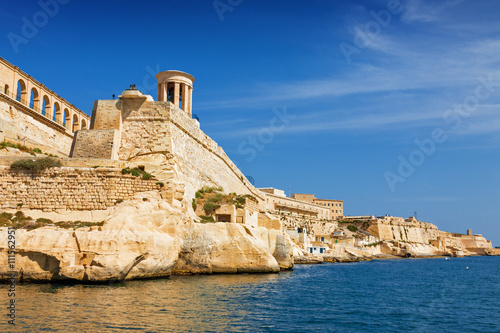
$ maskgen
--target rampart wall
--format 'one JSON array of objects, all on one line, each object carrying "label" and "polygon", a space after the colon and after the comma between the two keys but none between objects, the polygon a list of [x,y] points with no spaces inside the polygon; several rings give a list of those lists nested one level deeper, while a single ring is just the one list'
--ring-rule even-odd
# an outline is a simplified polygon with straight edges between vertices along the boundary
[{"label": "rampart wall", "polygon": [[118,159],[118,148],[114,145],[119,142],[120,132],[115,129],[99,129],[97,130],[80,130],[75,133],[75,139],[71,148],[70,157],[81,158],[101,158],[106,157],[114,160]]},{"label": "rampart wall", "polygon": [[6,167],[0,167],[0,209],[33,209],[47,211],[67,210],[78,211],[105,210],[124,200],[131,198],[135,193],[162,189],[156,178],[147,180],[127,174],[123,175],[121,169],[101,168],[70,168],[66,167],[49,169],[39,174],[33,174],[27,171],[15,172],[11,171]]},{"label": "rampart wall", "polygon": [[259,201],[264,201],[261,192],[251,185],[218,144],[199,129],[199,124],[196,120],[192,119],[182,110],[168,102],[143,101],[140,105],[134,99],[134,104],[122,103],[122,119],[121,140],[119,158],[137,164],[150,165],[151,171],[158,179],[167,181],[174,180],[185,184],[184,200],[189,203],[197,190],[204,186],[221,186],[226,193],[234,192],[241,194],[250,194],[256,197]]},{"label": "rampart wall", "polygon": [[413,242],[425,244],[429,244],[429,240],[434,240],[438,238],[438,227],[430,223],[420,222],[409,222],[393,221],[377,220],[371,222],[367,231],[382,240],[395,241]]}]

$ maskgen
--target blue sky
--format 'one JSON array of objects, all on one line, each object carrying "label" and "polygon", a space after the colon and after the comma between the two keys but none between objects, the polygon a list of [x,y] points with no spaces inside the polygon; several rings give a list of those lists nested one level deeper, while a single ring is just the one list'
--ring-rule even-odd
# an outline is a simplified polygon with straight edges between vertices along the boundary
[{"label": "blue sky", "polygon": [[[186,71],[194,76],[193,111],[200,119],[202,129],[219,143],[245,174],[253,177],[257,187],[270,186],[299,193],[314,193],[319,198],[344,199],[346,216],[361,214],[411,216],[416,211],[419,219],[433,223],[443,230],[463,233],[468,227],[500,245],[500,118],[500,3],[492,1],[348,1],[252,1],[248,0],[192,1],[145,1],[138,5],[136,1],[60,1],[58,7],[48,7],[51,15],[43,15],[44,9],[37,1],[5,2],[0,13],[0,54],[89,114],[95,99],[109,99],[134,83],[156,99],[155,72],[171,69]],[[37,24],[36,31],[27,31],[26,22]]]}]

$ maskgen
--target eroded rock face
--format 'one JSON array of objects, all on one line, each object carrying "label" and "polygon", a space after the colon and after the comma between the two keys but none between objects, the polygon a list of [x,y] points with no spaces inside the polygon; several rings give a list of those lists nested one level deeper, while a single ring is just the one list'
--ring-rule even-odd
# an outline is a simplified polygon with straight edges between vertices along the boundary
[{"label": "eroded rock face", "polygon": [[274,230],[231,223],[212,223],[206,224],[192,223],[185,228],[181,237],[183,242],[178,261],[174,269],[175,274],[227,273],[278,272],[282,269],[289,269],[293,267],[292,246],[290,241]]},{"label": "eroded rock face", "polygon": [[[145,278],[166,277],[173,273],[186,274],[213,273],[274,272],[293,267],[292,246],[287,236],[274,230],[231,223],[212,223],[206,224],[194,223],[182,210],[172,207],[155,192],[139,193],[133,200],[124,202],[115,208],[103,227],[80,228],[75,230],[52,227],[40,228],[32,231],[16,230],[16,253],[15,269],[25,281],[45,281],[68,280],[87,282],[101,282]],[[0,228],[0,280],[7,280],[9,271],[7,253],[7,228]]]}]

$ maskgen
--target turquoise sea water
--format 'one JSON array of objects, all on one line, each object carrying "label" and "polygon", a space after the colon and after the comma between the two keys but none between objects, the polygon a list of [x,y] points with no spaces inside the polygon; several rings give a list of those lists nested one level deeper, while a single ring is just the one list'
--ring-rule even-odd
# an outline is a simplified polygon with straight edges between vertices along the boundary
[{"label": "turquoise sea water", "polygon": [[474,257],[473,258],[429,259],[385,260],[346,264],[297,265],[293,271],[276,274],[172,277],[165,280],[133,281],[112,285],[93,285],[22,284],[17,286],[17,318],[15,331],[7,323],[7,285],[0,285],[0,298],[3,310],[0,331],[53,332],[114,332],[124,331],[153,332],[173,331],[198,332],[458,332],[500,332],[500,257]]}]

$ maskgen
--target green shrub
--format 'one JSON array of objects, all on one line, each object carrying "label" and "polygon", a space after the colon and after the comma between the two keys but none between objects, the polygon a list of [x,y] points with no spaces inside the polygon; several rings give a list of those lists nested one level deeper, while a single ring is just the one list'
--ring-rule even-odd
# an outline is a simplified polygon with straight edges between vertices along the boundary
[{"label": "green shrub", "polygon": [[155,184],[160,186],[160,188],[162,188],[164,187],[164,183],[162,182],[158,182]]},{"label": "green shrub", "polygon": [[40,172],[48,168],[55,167],[61,167],[62,165],[60,161],[49,157],[38,159],[35,160],[25,159],[19,160],[11,164],[10,168],[13,170],[28,170],[34,172]]},{"label": "green shrub", "polygon": [[39,218],[34,222],[41,224],[53,224],[54,222],[52,220],[44,218]]},{"label": "green shrub", "polygon": [[195,194],[195,196],[196,198],[201,199],[203,197],[201,192],[199,191],[198,190]]},{"label": "green shrub", "polygon": [[243,205],[247,202],[246,201],[245,197],[241,196],[239,196],[235,198],[236,204],[237,205]]},{"label": "green shrub", "polygon": [[192,207],[195,212],[197,208],[196,199],[193,198],[192,201]]},{"label": "green shrub", "polygon": [[208,193],[221,192],[222,192],[222,188],[218,187],[214,187],[204,186],[203,188],[198,191],[202,194]]},{"label": "green shrub", "polygon": [[143,171],[142,177],[144,180],[148,180],[154,178],[154,176],[148,173],[144,172]]},{"label": "green shrub", "polygon": [[36,153],[40,154],[44,153],[38,148],[34,148],[34,149],[26,147],[26,146],[6,141],[4,141],[0,143],[0,149],[4,149],[7,147],[15,148],[21,150],[21,151],[29,153],[33,155]]},{"label": "green shrub", "polygon": [[222,201],[224,197],[224,195],[220,193],[217,193],[217,194],[208,200],[216,203],[218,203],[222,202]]},{"label": "green shrub", "polygon": [[127,167],[127,168],[122,169],[122,174],[131,174],[136,177],[138,177],[142,176],[142,179],[147,180],[152,179],[155,177],[147,172],[136,167],[136,168],[131,169]]},{"label": "green shrub", "polygon": [[352,225],[348,225],[347,228],[348,230],[352,232],[356,232],[358,229],[356,226]]},{"label": "green shrub", "polygon": [[19,222],[28,220],[32,220],[32,218],[30,217],[26,217],[22,211],[17,211],[14,215],[12,219],[14,221],[19,221]]},{"label": "green shrub", "polygon": [[214,211],[221,207],[221,205],[217,203],[210,201],[206,201],[203,208],[206,215],[209,216],[213,215]]},{"label": "green shrub", "polygon": [[200,216],[201,220],[201,223],[204,223],[215,222],[214,218],[211,216],[206,216],[202,215]]}]

